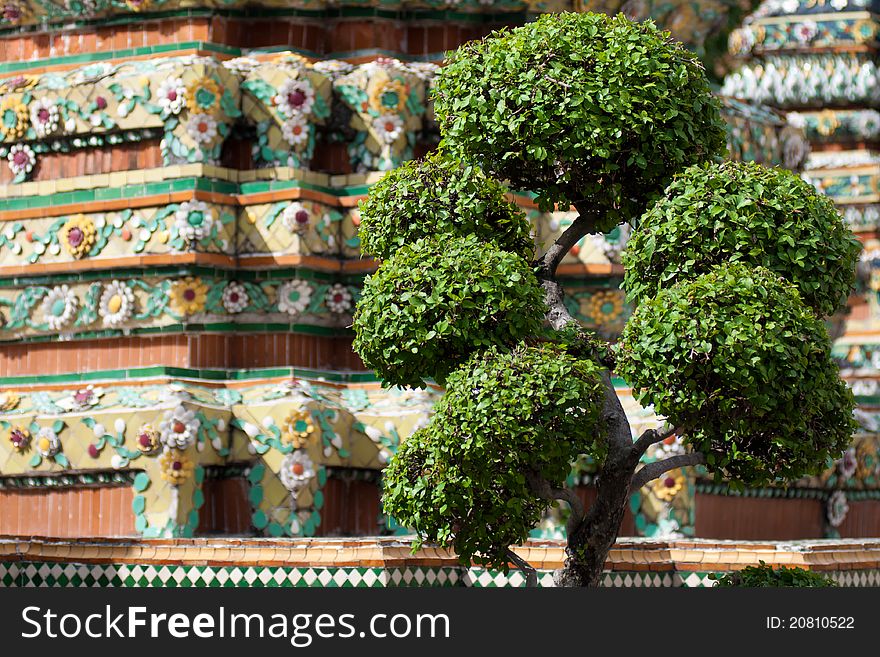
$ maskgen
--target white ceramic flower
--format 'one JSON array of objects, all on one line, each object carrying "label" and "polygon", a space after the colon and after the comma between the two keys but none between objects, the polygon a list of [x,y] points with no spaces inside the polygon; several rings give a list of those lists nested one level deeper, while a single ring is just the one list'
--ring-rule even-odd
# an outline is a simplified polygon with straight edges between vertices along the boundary
[{"label": "white ceramic flower", "polygon": [[307,79],[288,79],[282,86],[278,93],[274,98],[274,102],[281,114],[288,118],[305,115],[310,112],[315,98],[314,90]]},{"label": "white ceramic flower", "polygon": [[35,100],[30,109],[31,122],[38,137],[46,137],[57,130],[59,122],[59,111],[54,101],[47,98]]},{"label": "white ceramic flower", "polygon": [[875,138],[880,130],[880,113],[874,110],[863,110],[857,114],[856,123],[856,127],[861,137],[870,138]]},{"label": "white ceramic flower", "polygon": [[74,292],[66,285],[53,287],[44,298],[41,307],[41,311],[44,319],[51,330],[57,330],[69,324],[74,318],[78,305],[78,300]]},{"label": "white ceramic flower", "polygon": [[278,307],[280,311],[293,315],[298,315],[305,311],[309,304],[313,291],[312,287],[307,281],[296,279],[287,282],[281,285],[278,290]]},{"label": "white ceramic flower", "polygon": [[169,448],[185,449],[195,442],[199,428],[200,423],[193,410],[187,410],[182,404],[165,413],[159,425],[160,437],[162,444]]},{"label": "white ceramic flower", "polygon": [[786,114],[786,119],[788,124],[797,129],[802,129],[806,127],[806,122],[804,114],[796,112],[790,112]]},{"label": "white ceramic flower", "polygon": [[36,163],[36,156],[34,152],[28,145],[22,144],[16,144],[11,147],[7,157],[8,164],[11,171],[16,175],[23,174],[27,174],[31,172]]},{"label": "white ceramic flower", "polygon": [[[68,411],[79,411],[96,406],[99,402],[104,393],[103,389],[90,385],[85,388],[77,390],[70,395],[57,400],[55,404]],[[104,435],[104,429],[102,425],[96,424],[95,429],[96,434],[99,438]]]},{"label": "white ceramic flower", "polygon": [[806,21],[794,27],[795,36],[801,43],[806,44],[813,40],[818,35],[818,27],[816,23],[812,21]]},{"label": "white ceramic flower", "polygon": [[[83,84],[93,83],[113,73],[116,69],[116,65],[106,62],[97,62],[75,70],[71,76],[71,84],[75,86]],[[87,13],[93,13],[95,6],[95,0],[86,0],[82,2],[82,8]],[[64,4],[69,5],[69,0]]]},{"label": "white ceramic flower", "polygon": [[48,458],[55,456],[61,449],[61,442],[59,437],[55,431],[49,427],[42,427],[39,431],[34,442],[34,445],[41,456]]},{"label": "white ceramic flower", "polygon": [[310,212],[302,203],[294,202],[286,207],[282,214],[282,221],[285,227],[292,232],[299,233],[305,232],[310,227]]},{"label": "white ceramic flower", "polygon": [[242,77],[244,77],[260,65],[260,61],[250,57],[240,57],[222,62],[222,65],[226,68]]},{"label": "white ceramic flower", "polygon": [[285,140],[292,146],[297,146],[307,141],[309,136],[309,129],[308,122],[305,117],[300,114],[284,121],[282,125],[282,134]]},{"label": "white ceramic flower", "polygon": [[349,73],[354,70],[354,66],[349,63],[342,60],[331,59],[318,61],[313,64],[312,68],[334,79],[341,76]]},{"label": "white ceramic flower", "polygon": [[352,305],[352,295],[344,285],[336,283],[328,291],[325,298],[325,303],[332,312],[341,314],[350,310]]},{"label": "white ceramic flower", "polygon": [[857,470],[858,462],[855,448],[849,447],[844,453],[838,463],[838,467],[840,474],[843,479],[849,479],[855,475]]},{"label": "white ceramic flower", "polygon": [[227,312],[233,314],[242,312],[249,302],[249,297],[244,286],[237,282],[230,282],[223,291],[222,296],[222,302]]},{"label": "white ceramic flower", "polygon": [[133,291],[123,282],[114,280],[105,286],[99,301],[98,312],[105,326],[116,327],[129,320],[133,312],[135,301]]},{"label": "white ceramic flower", "polygon": [[296,450],[285,456],[282,462],[279,474],[282,483],[289,491],[296,492],[306,486],[315,475],[315,470],[313,462],[304,450]]},{"label": "white ceramic flower", "polygon": [[191,115],[187,122],[186,129],[189,136],[198,144],[208,144],[217,136],[217,122],[212,116],[200,113]]},{"label": "white ceramic flower", "polygon": [[177,77],[171,77],[164,80],[159,87],[156,93],[159,105],[162,107],[164,112],[169,115],[178,115],[185,105],[185,95],[186,89],[181,78]]},{"label": "white ceramic flower", "polygon": [[215,222],[215,211],[203,201],[187,201],[180,204],[175,213],[174,227],[178,235],[184,239],[188,244],[196,243],[209,236]]},{"label": "white ceramic flower", "polygon": [[388,113],[374,119],[372,126],[378,140],[383,143],[389,144],[395,142],[403,133],[404,124],[400,116]]},{"label": "white ceramic flower", "polygon": [[846,517],[849,509],[847,499],[845,493],[840,490],[836,490],[830,496],[827,503],[827,515],[829,523],[834,527],[838,527],[842,524]]}]

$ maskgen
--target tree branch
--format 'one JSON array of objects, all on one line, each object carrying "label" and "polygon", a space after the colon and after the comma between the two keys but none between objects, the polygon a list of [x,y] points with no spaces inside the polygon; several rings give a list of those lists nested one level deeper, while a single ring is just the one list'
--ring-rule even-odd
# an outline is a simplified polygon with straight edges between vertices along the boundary
[{"label": "tree branch", "polygon": [[517,566],[517,568],[523,572],[526,580],[526,587],[538,587],[537,573],[535,568],[531,566],[528,562],[515,553],[512,549],[508,548],[507,553],[508,559]]},{"label": "tree branch", "polygon": [[660,428],[646,430],[633,444],[633,450],[640,456],[645,453],[650,446],[666,439],[673,435],[681,433],[681,428],[667,424]]},{"label": "tree branch", "polygon": [[591,232],[594,227],[598,212],[591,210],[582,209],[576,206],[579,212],[578,216],[550,247],[544,255],[538,262],[542,278],[550,278],[554,275],[559,264],[566,254],[584,237]]},{"label": "tree branch", "polygon": [[680,455],[676,455],[666,459],[647,464],[633,475],[630,486],[630,493],[635,492],[652,480],[673,469],[705,463],[705,457],[702,453],[696,452]]},{"label": "tree branch", "polygon": [[571,315],[564,303],[564,292],[561,285],[553,278],[541,280],[541,284],[544,291],[545,301],[548,307],[547,320],[553,329],[560,330],[569,323],[577,321]]},{"label": "tree branch", "polygon": [[567,525],[567,530],[572,531],[581,523],[584,517],[585,510],[582,502],[575,492],[568,488],[553,488],[548,481],[535,472],[531,471],[526,473],[526,479],[532,491],[542,499],[552,502],[558,500],[566,502],[570,508],[570,514]]}]

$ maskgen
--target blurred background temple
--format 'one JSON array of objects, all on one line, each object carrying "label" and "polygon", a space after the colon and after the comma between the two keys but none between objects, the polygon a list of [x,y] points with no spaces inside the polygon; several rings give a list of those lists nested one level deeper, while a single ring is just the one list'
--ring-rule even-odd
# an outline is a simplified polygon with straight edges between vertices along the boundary
[{"label": "blurred background temple", "polygon": [[[446,49],[552,10],[622,12],[636,20],[653,19],[702,57],[723,103],[731,157],[792,168],[833,198],[865,246],[858,287],[847,314],[830,320],[842,373],[859,398],[862,430],[841,460],[794,486],[732,491],[691,469],[670,473],[633,495],[622,534],[643,537],[777,540],[880,537],[880,241],[878,6],[873,0],[769,0],[759,5],[723,0],[524,2],[517,0],[3,0],[0,16],[0,414],[0,535],[57,537],[358,536],[406,533],[380,511],[380,472],[401,440],[427,419],[439,390],[383,389],[351,351],[351,315],[362,281],[375,264],[358,256],[358,203],[383,172],[432,149],[440,138],[432,114],[431,86]],[[605,237],[586,237],[562,264],[571,312],[588,327],[613,339],[631,312],[619,287],[627,230],[620,227]],[[539,213],[524,189],[514,195],[531,220],[537,245],[547,245],[572,221],[572,212]],[[617,382],[636,432],[658,421],[630,397],[625,382]],[[579,463],[571,479],[586,500],[591,496],[591,463]],[[562,526],[553,512],[534,535],[558,538]],[[649,458],[684,449],[672,438]]]}]

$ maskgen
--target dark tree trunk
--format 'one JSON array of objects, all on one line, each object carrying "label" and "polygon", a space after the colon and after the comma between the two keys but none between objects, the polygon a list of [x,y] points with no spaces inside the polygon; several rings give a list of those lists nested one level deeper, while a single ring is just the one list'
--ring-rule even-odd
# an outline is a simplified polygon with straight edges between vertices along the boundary
[{"label": "dark tree trunk", "polygon": [[602,464],[597,480],[597,498],[579,525],[568,535],[567,558],[564,567],[556,573],[556,586],[575,587],[596,586],[600,584],[607,555],[616,540],[628,501],[631,481],[638,461],[638,453],[634,450],[630,426],[610,378],[610,374],[605,374],[605,400],[602,416],[603,424],[607,431],[608,454]]},{"label": "dark tree trunk", "polygon": [[564,568],[556,574],[557,586],[578,587],[599,585],[603,576],[604,565],[611,547],[616,541],[629,497],[629,481],[632,475],[632,470],[610,473],[606,467],[597,483],[598,496],[584,521],[568,539],[567,556]]}]

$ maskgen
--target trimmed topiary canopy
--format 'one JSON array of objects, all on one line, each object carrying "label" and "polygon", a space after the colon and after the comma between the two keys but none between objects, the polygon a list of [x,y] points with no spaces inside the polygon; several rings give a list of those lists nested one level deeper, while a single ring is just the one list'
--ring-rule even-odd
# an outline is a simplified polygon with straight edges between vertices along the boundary
[{"label": "trimmed topiary canopy", "polygon": [[699,59],[649,22],[635,24],[622,15],[568,13],[544,16],[515,30],[499,30],[484,40],[469,42],[451,54],[436,81],[435,111],[447,149],[465,160],[480,164],[490,175],[509,182],[518,189],[535,191],[543,210],[556,203],[566,206],[583,201],[600,214],[597,230],[605,231],[642,213],[649,199],[662,190],[677,170],[725,152],[726,132]]},{"label": "trimmed topiary canopy", "polygon": [[430,424],[406,439],[384,474],[384,504],[386,512],[427,539],[453,547],[464,563],[476,557],[498,567],[507,567],[506,546],[523,542],[549,504],[531,490],[525,474],[533,472],[559,487],[570,472],[572,460],[582,453],[597,454],[601,449],[600,413],[604,392],[598,363],[573,357],[555,345],[529,346],[520,344],[510,352],[491,348],[478,354],[449,376],[447,391],[438,404]]},{"label": "trimmed topiary canopy", "polygon": [[478,236],[456,237],[443,235],[416,241],[397,250],[366,282],[354,318],[354,348],[367,366],[376,370],[386,385],[424,387],[424,379],[431,378],[442,383],[448,373],[467,359],[471,353],[492,346],[512,346],[516,341],[540,331],[545,310],[542,291],[528,262],[516,254],[501,250],[492,242],[484,243]]},{"label": "trimmed topiary canopy", "polygon": [[677,177],[664,194],[642,217],[625,251],[623,261],[626,268],[624,286],[631,300],[638,302],[679,281],[691,279],[722,263],[740,261],[768,268],[790,281],[798,288],[805,303],[821,315],[831,315],[843,305],[854,285],[856,264],[861,250],[860,244],[843,222],[832,200],[790,171],[767,168],[755,163],[726,161],[722,163],[692,166]]},{"label": "trimmed topiary canopy", "polygon": [[854,430],[852,415],[854,401],[830,357],[831,344],[823,322],[803,303],[797,289],[769,270],[740,263],[719,264],[708,273],[664,289],[638,307],[622,333],[617,372],[632,384],[640,402],[651,405],[677,426],[684,427],[688,443],[705,454],[710,468],[732,479],[755,485],[782,479],[793,479],[822,468],[844,450]]},{"label": "trimmed topiary canopy", "polygon": [[530,233],[531,227],[522,211],[505,197],[507,190],[499,183],[486,177],[478,168],[447,157],[442,151],[436,151],[422,159],[408,162],[388,173],[371,188],[369,197],[360,204],[360,225],[361,247],[364,254],[387,260],[398,248],[422,238],[444,234],[455,236],[476,235],[483,241],[493,241],[499,248],[516,253],[527,259],[533,258],[534,246]]}]

